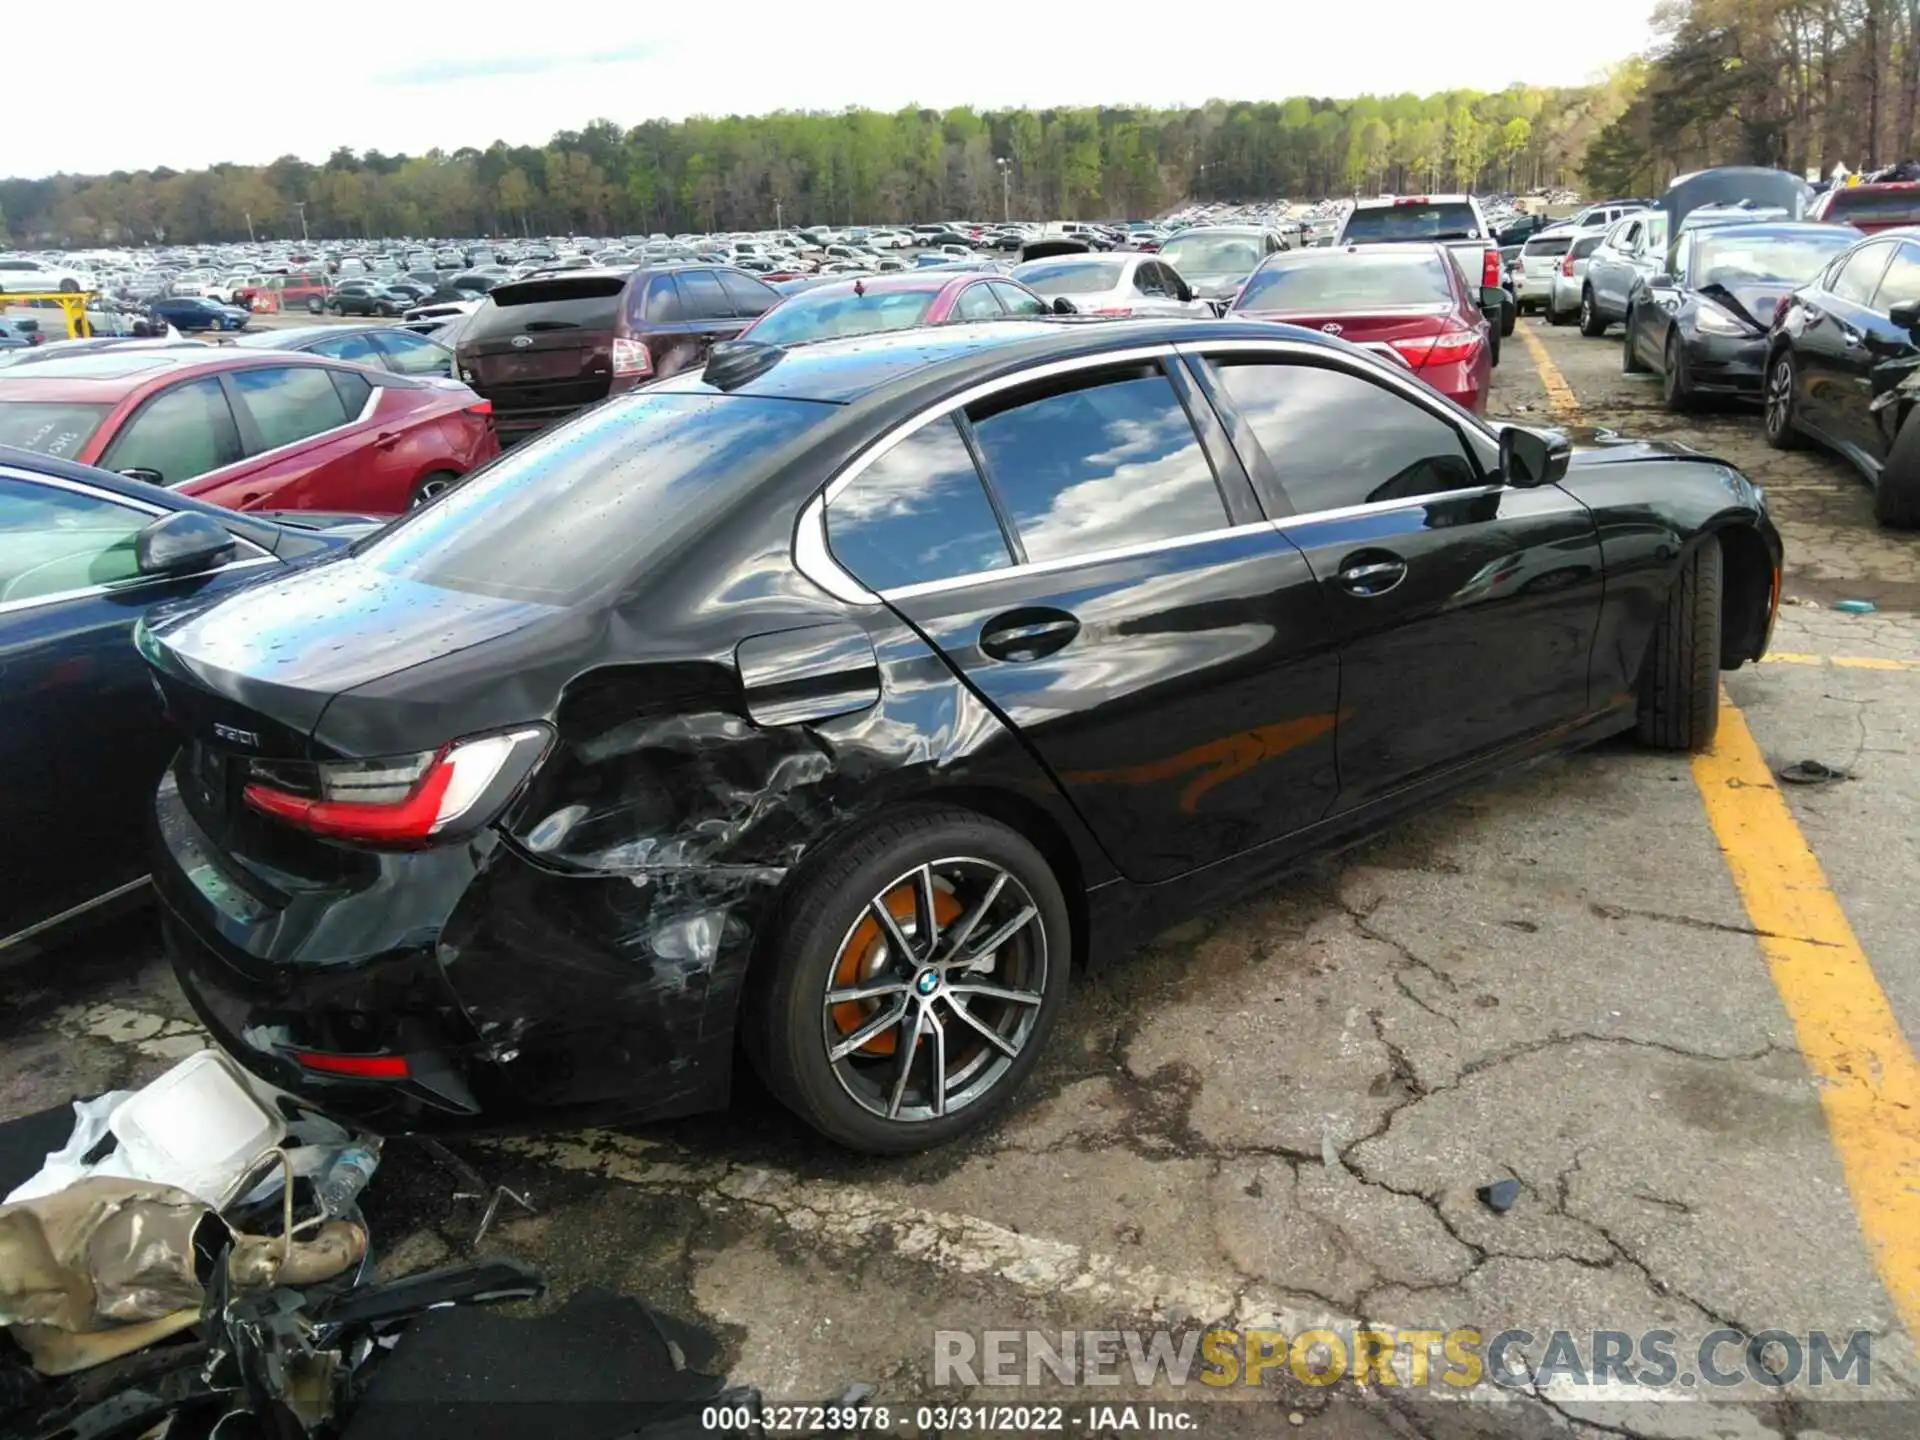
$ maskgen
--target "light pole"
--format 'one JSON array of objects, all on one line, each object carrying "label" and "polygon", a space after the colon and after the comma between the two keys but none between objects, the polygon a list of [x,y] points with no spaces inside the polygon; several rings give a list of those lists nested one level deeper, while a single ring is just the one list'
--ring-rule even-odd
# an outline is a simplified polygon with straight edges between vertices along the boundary
[{"label": "light pole", "polygon": [[244,216],[249,233],[249,237],[250,243],[256,243],[256,239],[250,211],[243,211]]},{"label": "light pole", "polygon": [[782,203],[778,197],[775,198],[776,214],[776,230],[784,230],[783,217],[783,210]]},{"label": "light pole", "polygon": [[305,214],[306,202],[295,202],[295,207],[299,215],[301,225],[303,244],[308,242],[309,238]]},{"label": "light pole", "polygon": [[1003,223],[1010,223],[1010,185],[1011,161],[1005,157],[1000,157],[995,160],[1002,179],[1003,197]]}]

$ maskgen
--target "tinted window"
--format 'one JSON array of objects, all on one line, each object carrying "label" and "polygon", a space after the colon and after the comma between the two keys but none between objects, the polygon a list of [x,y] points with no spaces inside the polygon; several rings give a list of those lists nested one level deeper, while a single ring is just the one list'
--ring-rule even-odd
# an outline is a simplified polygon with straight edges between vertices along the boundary
[{"label": "tinted window", "polygon": [[372,394],[373,385],[364,375],[343,369],[331,369],[329,374],[348,419],[356,419],[360,416]]},{"label": "tinted window", "polygon": [[522,443],[423,510],[416,511],[376,538],[364,553],[368,561],[397,576],[444,587],[553,605],[571,604],[610,582],[655,565],[710,527],[723,523],[746,489],[760,481],[768,458],[838,409],[802,401],[644,392],[607,404]]},{"label": "tinted window", "polygon": [[1573,251],[1576,260],[1589,258],[1598,247],[1603,237],[1598,235],[1580,237],[1574,242]]},{"label": "tinted window", "polygon": [[1857,219],[1879,225],[1910,224],[1920,220],[1920,193],[1912,190],[1873,192],[1854,187],[1831,191],[1832,198],[1825,213],[1825,219],[1836,222],[1850,222]]},{"label": "tinted window", "polygon": [[672,274],[655,275],[647,284],[644,316],[639,318],[655,323],[673,323],[683,319],[677,285]]},{"label": "tinted window", "polygon": [[9,401],[0,402],[0,445],[9,445],[56,457],[72,458],[94,434],[111,407],[106,405],[65,402]]},{"label": "tinted window", "polygon": [[1035,316],[1048,314],[1049,310],[1046,304],[1037,297],[1014,285],[1002,282],[990,282],[990,287],[1008,313],[1018,316]]},{"label": "tinted window", "polygon": [[728,298],[734,314],[750,318],[761,315],[780,299],[779,295],[764,284],[743,275],[719,271],[717,276]]},{"label": "tinted window", "polygon": [[1883,313],[1896,304],[1909,301],[1920,301],[1920,247],[1908,244],[1898,248],[1880,283],[1873,302],[1873,308]]},{"label": "tinted window", "polygon": [[830,503],[826,512],[830,545],[838,561],[870,587],[880,589],[1003,568],[1012,558],[973,461],[953,420],[949,418],[928,424],[873,463]]},{"label": "tinted window", "polygon": [[759,322],[751,333],[754,340],[772,344],[791,344],[910,328],[923,324],[937,292],[931,289],[896,290],[870,289],[863,295],[837,289],[796,294]]},{"label": "tinted window", "polygon": [[1437,240],[1479,238],[1479,226],[1471,206],[1464,201],[1439,203],[1399,202],[1390,205],[1355,209],[1349,216],[1341,237],[1342,243],[1365,241]]},{"label": "tinted window", "polygon": [[1031,561],[1043,561],[1222,528],[1228,520],[1212,471],[1169,379],[1150,367],[1013,404],[994,413],[975,412],[975,432],[987,469]]},{"label": "tinted window", "polygon": [[399,374],[414,376],[450,376],[452,372],[452,354],[443,346],[420,335],[404,331],[381,333],[377,338],[380,349],[385,352],[388,368]]},{"label": "tinted window", "polygon": [[1717,283],[1733,286],[1765,282],[1788,282],[1797,286],[1814,278],[1849,242],[1844,232],[1811,230],[1791,235],[1769,235],[1730,229],[1719,233],[1683,234],[1679,245],[1692,240],[1691,272],[1694,285]]},{"label": "tinted window", "polygon": [[1159,269],[1153,262],[1144,262],[1137,267],[1134,278],[1134,288],[1138,293],[1149,296],[1165,297],[1170,294]]},{"label": "tinted window", "polygon": [[1298,512],[1305,513],[1434,493],[1480,484],[1483,480],[1453,425],[1392,391],[1346,372],[1302,365],[1214,361],[1223,386],[1235,407],[1245,416]]},{"label": "tinted window", "polygon": [[1863,304],[1872,296],[1887,262],[1892,246],[1887,244],[1866,245],[1843,261],[1831,285],[1833,293],[1840,298]]},{"label": "tinted window", "polygon": [[578,329],[612,330],[619,314],[619,299],[626,281],[620,276],[564,277],[557,276],[497,286],[473,316],[463,338],[477,340],[518,333]]},{"label": "tinted window", "polygon": [[1360,311],[1451,302],[1454,298],[1447,271],[1450,261],[1422,247],[1420,253],[1379,252],[1358,254],[1338,252],[1296,252],[1268,262],[1247,281],[1233,308],[1238,311]]},{"label": "tinted window", "polygon": [[127,580],[137,574],[133,537],[155,517],[96,497],[9,478],[0,478],[0,603],[23,600]]},{"label": "tinted window", "polygon": [[301,367],[255,369],[232,372],[231,379],[258,432],[256,453],[277,448],[345,424],[350,417],[326,367],[305,366]]},{"label": "tinted window", "polygon": [[1563,256],[1572,244],[1572,237],[1567,235],[1535,238],[1523,246],[1522,255],[1530,257]]},{"label": "tinted window", "polygon": [[380,353],[371,336],[365,333],[356,333],[340,337],[331,337],[307,347],[312,353],[374,366],[382,365]]},{"label": "tinted window", "polygon": [[1052,294],[1085,294],[1112,290],[1120,284],[1124,261],[1067,259],[1034,261],[1020,265],[1014,272],[1014,278],[1035,291]]},{"label": "tinted window", "polygon": [[[170,388],[146,403],[117,435],[102,461],[104,468],[119,470],[138,468],[157,472],[161,484],[176,485],[240,459],[240,448],[230,409],[218,378],[207,377]],[[326,398],[338,405],[329,385]]]},{"label": "tinted window", "polygon": [[960,321],[1000,319],[1004,313],[990,286],[982,283],[968,286],[961,294],[954,308],[953,318]]},{"label": "tinted window", "polygon": [[710,271],[688,270],[676,276],[684,319],[695,321],[727,318],[733,315],[732,306],[715,273]]}]

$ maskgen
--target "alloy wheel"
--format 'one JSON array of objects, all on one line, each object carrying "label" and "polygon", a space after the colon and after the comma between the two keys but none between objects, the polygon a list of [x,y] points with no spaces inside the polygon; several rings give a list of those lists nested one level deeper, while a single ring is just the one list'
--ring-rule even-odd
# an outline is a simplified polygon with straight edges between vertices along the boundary
[{"label": "alloy wheel", "polygon": [[1789,426],[1793,383],[1792,364],[1790,358],[1783,354],[1775,362],[1769,374],[1765,400],[1764,422],[1769,433],[1777,437],[1785,434]]},{"label": "alloy wheel", "polygon": [[830,1065],[845,1092],[870,1114],[892,1121],[918,1122],[940,1119],[985,1098],[1012,1067],[1034,1032],[1046,993],[1050,957],[1040,908],[1018,876],[996,863],[971,856],[926,862],[899,876],[871,898],[843,938],[823,997],[822,1038]]}]

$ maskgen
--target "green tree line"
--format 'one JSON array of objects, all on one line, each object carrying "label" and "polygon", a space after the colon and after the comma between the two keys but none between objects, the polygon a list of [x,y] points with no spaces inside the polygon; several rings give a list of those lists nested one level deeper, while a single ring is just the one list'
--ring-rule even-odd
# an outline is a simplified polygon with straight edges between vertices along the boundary
[{"label": "green tree line", "polygon": [[1914,157],[1920,113],[1920,0],[1664,0],[1655,16],[1656,45],[1648,58],[1639,94],[1598,136],[1585,160],[1595,186],[1617,192],[1645,191],[1683,173],[1710,165],[1747,163],[1828,173],[1837,162],[1859,171]]},{"label": "green tree line", "polygon": [[0,180],[0,218],[15,245],[197,243],[248,237],[333,237],[606,234],[760,229],[774,225],[880,223],[965,218],[1117,219],[1149,217],[1190,199],[1244,200],[1430,190],[1525,188],[1576,183],[1584,151],[1630,100],[1634,75],[1625,69],[1592,86],[1544,88],[1516,84],[1500,92],[1210,103],[1189,109],[1114,108],[798,113],[650,121],[626,130],[608,119],[557,134],[544,146],[494,145],[414,156],[339,150],[318,165],[288,155],[270,164]]}]

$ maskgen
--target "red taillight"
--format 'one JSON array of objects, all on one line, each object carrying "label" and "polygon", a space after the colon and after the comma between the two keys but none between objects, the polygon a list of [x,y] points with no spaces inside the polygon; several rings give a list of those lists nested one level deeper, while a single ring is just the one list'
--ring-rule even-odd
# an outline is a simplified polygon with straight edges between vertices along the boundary
[{"label": "red taillight", "polygon": [[291,1056],[300,1067],[316,1072],[354,1078],[389,1080],[406,1079],[410,1076],[409,1061],[403,1056],[365,1055],[345,1055],[319,1052],[297,1051]]},{"label": "red taillight", "polygon": [[653,364],[649,350],[644,342],[630,337],[615,337],[612,346],[612,364],[614,377],[644,377],[653,374]]},{"label": "red taillight", "polygon": [[1566,278],[1573,278],[1575,257],[1571,248],[1566,254],[1559,268],[1559,273]]},{"label": "red taillight", "polygon": [[1483,288],[1498,288],[1500,284],[1500,270],[1501,262],[1500,253],[1497,247],[1490,247],[1484,251],[1482,284]]},{"label": "red taillight", "polygon": [[1470,359],[1482,341],[1478,333],[1472,330],[1458,329],[1434,335],[1401,338],[1389,342],[1417,369],[1464,362]]},{"label": "red taillight", "polygon": [[463,740],[434,751],[381,759],[324,761],[298,770],[304,783],[296,790],[285,777],[298,768],[274,762],[254,762],[255,778],[245,785],[242,797],[251,808],[313,834],[382,848],[419,848],[485,824],[516,791],[545,753],[549,733],[543,728],[532,728]]},{"label": "red taillight", "polygon": [[466,413],[478,416],[491,416],[493,412],[493,406],[490,399],[481,399],[465,407]]}]

